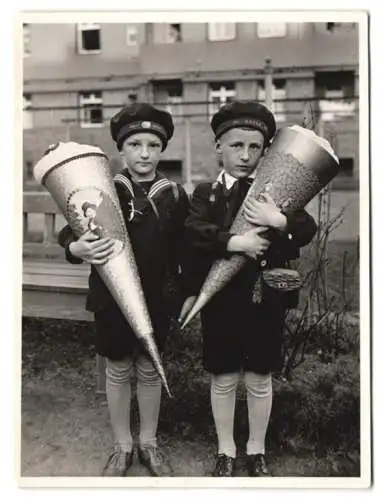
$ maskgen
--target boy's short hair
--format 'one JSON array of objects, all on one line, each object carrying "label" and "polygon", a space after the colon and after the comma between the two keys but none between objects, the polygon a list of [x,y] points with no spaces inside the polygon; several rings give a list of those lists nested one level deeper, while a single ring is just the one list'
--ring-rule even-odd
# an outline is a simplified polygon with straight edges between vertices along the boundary
[{"label": "boy's short hair", "polygon": [[174,131],[174,127],[172,117],[168,112],[158,109],[147,103],[133,103],[124,107],[110,119],[110,129],[112,138],[116,143],[118,149],[121,150],[124,142],[130,135],[142,132],[149,132],[155,134],[161,139],[163,146],[162,150],[165,150],[168,142],[171,138]]}]

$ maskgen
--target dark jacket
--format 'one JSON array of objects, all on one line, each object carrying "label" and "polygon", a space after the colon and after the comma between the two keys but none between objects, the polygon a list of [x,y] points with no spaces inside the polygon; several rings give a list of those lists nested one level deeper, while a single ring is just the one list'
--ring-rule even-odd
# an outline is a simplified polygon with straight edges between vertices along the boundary
[{"label": "dark jacket", "polygon": [[[264,373],[273,369],[278,362],[285,309],[280,292],[272,296],[263,295],[262,303],[258,305],[253,303],[252,298],[257,271],[278,267],[285,267],[288,262],[299,258],[299,248],[309,243],[316,232],[316,225],[312,217],[304,210],[299,210],[287,216],[287,227],[285,232],[269,229],[267,236],[272,243],[267,251],[259,261],[250,259],[241,271],[220,291],[211,299],[201,312],[203,339],[204,361],[205,367],[214,373],[221,373],[242,368]],[[221,184],[202,183],[196,188],[192,197],[189,213],[185,223],[185,238],[187,245],[187,255],[185,269],[186,296],[197,295],[214,261],[221,258],[230,258],[232,253],[227,252],[226,247],[232,235],[229,230],[248,188],[243,192],[232,195],[233,189],[228,194]]]},{"label": "dark jacket", "polygon": [[[204,183],[197,186],[193,194],[188,216],[185,223],[185,238],[188,248],[188,253],[186,271],[186,289],[187,295],[198,294],[202,284],[213,262],[220,258],[229,259],[232,254],[226,250],[228,242],[232,235],[229,231],[230,227],[239,208],[244,194],[238,199],[234,199],[224,191],[223,186],[218,183],[216,187],[209,183]],[[300,247],[307,245],[315,235],[317,227],[313,218],[304,210],[298,210],[287,216],[287,227],[285,232],[269,230],[267,236],[272,243],[265,255],[258,262],[252,261],[245,266],[243,274],[249,274],[249,267],[256,269],[258,265],[261,270],[285,266],[287,262],[298,258]]]},{"label": "dark jacket", "polygon": [[[187,214],[189,204],[187,195],[181,186],[176,185],[177,194],[169,187],[154,200],[155,211],[152,205],[148,200],[146,194],[152,184],[162,177],[159,173],[153,182],[136,184],[125,170],[123,174],[127,176],[132,183],[135,195],[134,202],[136,209],[143,214],[138,214],[130,223],[129,219],[131,195],[123,185],[115,184],[128,232],[130,238],[147,304],[155,330],[164,330],[167,324],[163,318],[167,315],[165,296],[165,288],[170,278],[179,279],[183,249],[183,237],[184,221]],[[92,265],[89,280],[89,290],[86,305],[86,309],[95,313],[95,321],[103,311],[117,314],[114,300],[94,267]],[[69,244],[76,238],[69,226],[65,226],[59,234],[58,241],[65,249],[67,261],[77,265],[83,261],[74,257],[69,250]],[[118,323],[122,329],[129,327],[120,320]],[[182,299],[177,295],[177,302]],[[134,338],[131,332],[130,339]]]}]

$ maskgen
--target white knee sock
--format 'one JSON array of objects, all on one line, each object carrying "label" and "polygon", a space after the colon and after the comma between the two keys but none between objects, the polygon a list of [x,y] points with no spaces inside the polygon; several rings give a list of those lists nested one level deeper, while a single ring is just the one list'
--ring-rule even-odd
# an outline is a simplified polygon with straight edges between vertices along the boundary
[{"label": "white knee sock", "polygon": [[160,409],[161,393],[161,380],[150,360],[141,356],[136,363],[137,385],[137,396],[139,408],[140,426],[140,445],[143,446],[151,445],[156,446],[157,442],[156,434],[157,430]]},{"label": "white knee sock", "polygon": [[249,425],[249,437],[246,450],[247,454],[252,454],[265,453],[265,438],[272,406],[272,381],[271,374],[266,375],[256,374],[252,372],[247,372],[244,374],[247,396],[248,417]]},{"label": "white knee sock", "polygon": [[133,361],[128,358],[122,361],[116,361],[106,360],[106,391],[111,424],[112,429],[117,443],[123,451],[128,452],[132,450],[133,440],[131,433],[130,424],[131,388],[130,380],[133,367]]},{"label": "white knee sock", "polygon": [[233,434],[234,426],[234,419],[236,392],[239,381],[239,373],[231,373],[233,374],[212,375],[211,386],[211,401],[212,409],[218,440],[218,453],[226,455],[235,458],[236,454],[236,447]]}]

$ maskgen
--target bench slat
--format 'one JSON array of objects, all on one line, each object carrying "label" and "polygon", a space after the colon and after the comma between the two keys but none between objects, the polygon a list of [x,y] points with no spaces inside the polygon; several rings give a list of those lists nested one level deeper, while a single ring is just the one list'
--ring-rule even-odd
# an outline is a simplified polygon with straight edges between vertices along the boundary
[{"label": "bench slat", "polygon": [[23,264],[23,270],[30,273],[47,274],[81,275],[85,275],[87,276],[90,270],[90,266],[84,263],[76,265],[73,265],[65,261],[58,262],[54,262],[35,260],[30,260],[24,259]]},{"label": "bench slat", "polygon": [[88,288],[88,284],[89,266],[82,265],[74,266],[66,263],[30,262],[24,260],[23,265],[23,290],[34,290],[38,289],[49,290],[53,293],[56,292],[66,291],[68,293],[86,293]]},{"label": "bench slat", "polygon": [[45,259],[48,263],[48,259],[64,259],[64,250],[57,243],[47,242],[40,243],[24,242],[23,247],[23,254],[24,260],[41,259]]}]

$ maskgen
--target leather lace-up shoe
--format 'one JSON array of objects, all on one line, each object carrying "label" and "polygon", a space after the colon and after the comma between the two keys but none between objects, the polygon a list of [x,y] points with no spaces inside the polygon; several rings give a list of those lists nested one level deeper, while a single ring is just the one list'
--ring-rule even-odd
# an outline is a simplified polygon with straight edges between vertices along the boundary
[{"label": "leather lace-up shoe", "polygon": [[269,472],[265,457],[261,452],[260,454],[248,455],[247,458],[247,467],[249,476],[254,477],[266,477],[271,476]]},{"label": "leather lace-up shoe", "polygon": [[169,476],[173,476],[173,470],[169,461],[165,454],[156,446],[148,446],[144,447],[138,447],[138,454],[139,460],[141,464],[148,468],[152,476],[158,477]]},{"label": "leather lace-up shoe", "polygon": [[128,471],[132,465],[133,461],[133,450],[129,452],[125,452],[120,449],[115,448],[111,453],[103,469],[102,474],[104,476],[117,476],[122,477],[126,476]]},{"label": "leather lace-up shoe", "polygon": [[215,468],[213,474],[214,477],[233,477],[235,469],[235,458],[228,456],[224,454],[218,454],[216,458],[216,463]]}]

